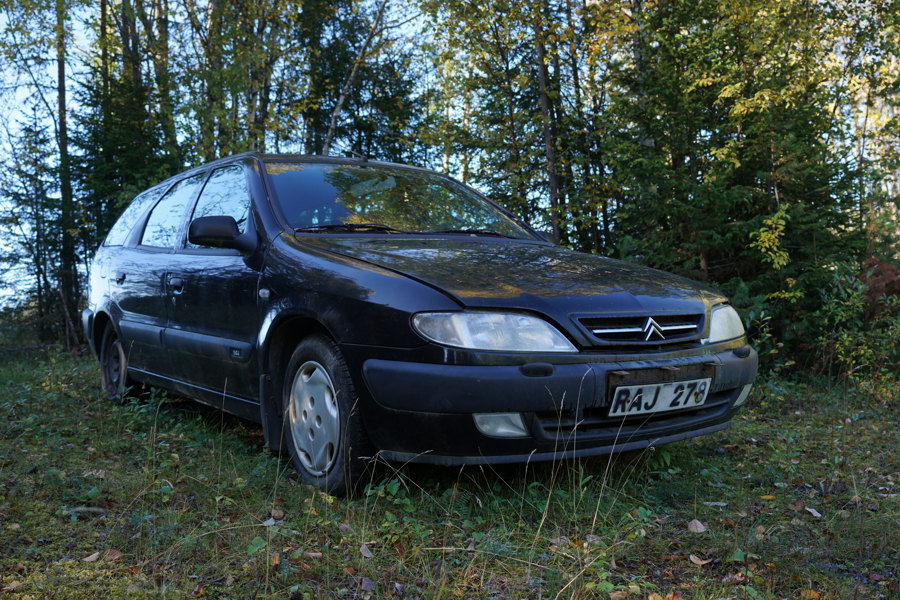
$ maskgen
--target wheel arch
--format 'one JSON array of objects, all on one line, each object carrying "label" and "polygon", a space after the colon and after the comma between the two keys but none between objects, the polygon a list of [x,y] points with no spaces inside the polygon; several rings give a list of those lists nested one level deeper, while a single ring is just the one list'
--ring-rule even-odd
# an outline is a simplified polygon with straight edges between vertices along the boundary
[{"label": "wheel arch", "polygon": [[313,317],[300,313],[285,313],[272,320],[270,325],[264,328],[260,335],[261,341],[259,348],[260,386],[259,390],[260,418],[267,444],[271,450],[278,452],[283,450],[283,417],[280,399],[284,374],[294,350],[301,340],[313,334],[322,334],[334,340],[336,339],[325,324]]},{"label": "wheel arch", "polygon": [[102,337],[105,330],[108,325],[112,323],[114,328],[115,326],[111,317],[106,311],[100,311],[94,314],[90,334],[90,342],[98,356],[100,351],[99,345],[102,341]]},{"label": "wheel arch", "polygon": [[282,317],[272,325],[263,348],[262,365],[262,372],[266,373],[275,381],[279,381],[294,349],[303,338],[315,333],[323,334],[335,339],[326,326],[320,320],[301,314],[291,314]]}]

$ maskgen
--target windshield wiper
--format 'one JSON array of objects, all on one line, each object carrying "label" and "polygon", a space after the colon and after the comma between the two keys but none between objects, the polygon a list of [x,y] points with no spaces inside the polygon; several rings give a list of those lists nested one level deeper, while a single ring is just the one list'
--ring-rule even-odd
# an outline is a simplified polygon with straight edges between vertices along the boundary
[{"label": "windshield wiper", "polygon": [[341,224],[328,224],[308,226],[299,228],[293,228],[295,232],[313,233],[322,232],[370,232],[393,233],[409,233],[386,225],[371,223],[353,223]]},{"label": "windshield wiper", "polygon": [[452,229],[428,231],[421,233],[433,234],[431,233],[454,234],[460,234],[479,235],[499,237],[509,238],[512,237],[489,229],[482,229],[473,228],[469,229]]}]

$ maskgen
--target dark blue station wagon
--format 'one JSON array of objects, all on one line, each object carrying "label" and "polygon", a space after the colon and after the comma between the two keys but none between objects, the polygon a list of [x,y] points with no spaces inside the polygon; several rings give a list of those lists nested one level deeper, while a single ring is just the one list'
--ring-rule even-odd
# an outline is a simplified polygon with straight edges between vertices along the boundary
[{"label": "dark blue station wagon", "polygon": [[628,263],[562,249],[471,188],[429,170],[373,161],[299,156],[243,154],[191,169],[140,194],[126,209],[95,256],[83,326],[100,363],[104,393],[114,398],[134,383],[158,386],[261,423],[269,448],[288,452],[302,480],[334,494],[353,492],[372,458],[449,465],[551,460],[646,448],[724,429],[747,398],[757,367],[757,354],[748,344],[739,316],[720,293],[684,278]]}]

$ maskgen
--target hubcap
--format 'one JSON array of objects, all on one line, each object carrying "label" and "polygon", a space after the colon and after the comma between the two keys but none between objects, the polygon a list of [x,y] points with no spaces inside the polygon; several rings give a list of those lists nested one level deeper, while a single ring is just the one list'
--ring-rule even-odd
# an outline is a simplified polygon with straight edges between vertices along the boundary
[{"label": "hubcap", "polygon": [[328,472],[334,463],[340,438],[340,419],[336,395],[332,381],[324,367],[315,361],[307,361],[297,370],[291,387],[288,411],[288,416],[294,447],[299,458],[303,465],[311,474],[319,476]]}]

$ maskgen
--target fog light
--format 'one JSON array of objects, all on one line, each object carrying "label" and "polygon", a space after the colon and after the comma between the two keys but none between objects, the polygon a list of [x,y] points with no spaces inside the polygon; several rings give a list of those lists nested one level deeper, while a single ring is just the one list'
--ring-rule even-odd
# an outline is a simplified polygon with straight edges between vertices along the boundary
[{"label": "fog light", "polygon": [[752,384],[746,384],[743,388],[739,396],[733,405],[733,407],[737,407],[745,403],[752,387]]},{"label": "fog light", "polygon": [[493,437],[514,438],[528,437],[528,433],[524,424],[521,413],[481,413],[473,415],[476,426],[481,433],[487,436]]}]

